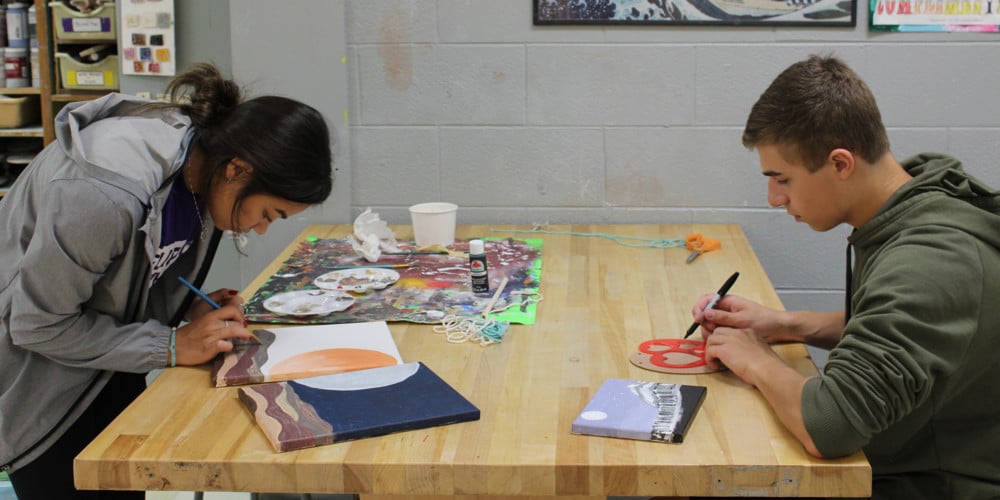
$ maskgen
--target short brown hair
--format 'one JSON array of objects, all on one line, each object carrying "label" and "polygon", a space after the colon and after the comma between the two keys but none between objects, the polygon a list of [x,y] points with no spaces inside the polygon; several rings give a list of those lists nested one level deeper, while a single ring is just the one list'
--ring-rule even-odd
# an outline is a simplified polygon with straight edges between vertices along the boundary
[{"label": "short brown hair", "polygon": [[752,149],[759,145],[775,145],[785,154],[803,162],[805,167],[811,171],[819,170],[831,150],[838,148],[848,149],[870,163],[874,163],[889,151],[889,142],[875,98],[867,84],[841,60],[835,57],[811,55],[808,59],[795,63],[783,71],[762,94],[751,110],[742,137],[743,146]]}]

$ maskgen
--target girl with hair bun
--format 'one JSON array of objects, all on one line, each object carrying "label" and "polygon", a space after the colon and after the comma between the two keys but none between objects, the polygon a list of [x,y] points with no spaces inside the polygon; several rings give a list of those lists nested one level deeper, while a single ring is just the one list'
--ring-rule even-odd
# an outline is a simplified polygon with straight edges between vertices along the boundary
[{"label": "girl with hair bun", "polygon": [[332,158],[329,129],[322,115],[310,106],[288,98],[267,96],[245,100],[242,89],[209,64],[200,64],[174,78],[167,87],[168,102],[154,102],[114,93],[93,101],[68,104],[56,117],[56,140],[37,155],[0,202],[0,308],[0,470],[8,471],[18,499],[143,498],[143,492],[81,492],[73,487],[72,458],[145,388],[145,375],[156,368],[203,364],[232,349],[234,339],[250,339],[237,290],[219,289],[207,295],[222,308],[215,309],[181,284],[179,277],[201,287],[223,232],[264,234],[274,220],[287,218],[327,199],[332,189]]}]

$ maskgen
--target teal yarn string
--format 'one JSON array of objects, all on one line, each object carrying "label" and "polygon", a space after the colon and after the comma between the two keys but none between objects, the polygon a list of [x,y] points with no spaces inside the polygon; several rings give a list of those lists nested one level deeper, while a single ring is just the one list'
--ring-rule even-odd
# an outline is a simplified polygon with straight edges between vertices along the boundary
[{"label": "teal yarn string", "polygon": [[493,342],[500,343],[509,326],[510,322],[503,322],[495,321],[491,322],[483,321],[487,324],[482,325],[478,332],[478,336],[488,339]]},{"label": "teal yarn string", "polygon": [[[643,237],[615,235],[600,233],[591,233],[568,231],[552,231],[538,228],[527,230],[519,230],[499,229],[491,228],[490,232],[529,233],[536,233],[554,235],[565,235],[587,237],[596,237],[608,239],[613,241],[620,245],[635,248],[651,248],[664,249],[685,247],[686,243],[684,239],[645,238]],[[625,240],[631,240],[643,243],[630,243]]]}]

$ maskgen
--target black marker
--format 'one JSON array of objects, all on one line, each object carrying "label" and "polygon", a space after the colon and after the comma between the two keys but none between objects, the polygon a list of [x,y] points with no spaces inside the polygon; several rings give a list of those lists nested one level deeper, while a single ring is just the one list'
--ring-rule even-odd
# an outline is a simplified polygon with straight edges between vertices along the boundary
[{"label": "black marker", "polygon": [[[722,299],[733,285],[739,276],[739,272],[735,272],[729,277],[716,294],[703,310],[704,311],[711,309],[716,305],[718,301]],[[686,339],[695,332],[700,325],[698,322],[694,322],[685,334],[684,339]]]}]

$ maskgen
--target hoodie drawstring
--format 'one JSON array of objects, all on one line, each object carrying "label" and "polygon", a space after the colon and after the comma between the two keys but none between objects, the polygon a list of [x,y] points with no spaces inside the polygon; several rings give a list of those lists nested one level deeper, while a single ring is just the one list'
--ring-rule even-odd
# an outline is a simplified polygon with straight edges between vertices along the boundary
[{"label": "hoodie drawstring", "polygon": [[852,313],[853,277],[852,273],[853,263],[853,258],[852,245],[849,241],[846,250],[846,263],[845,306],[844,310],[845,316],[845,324],[850,320]]}]

